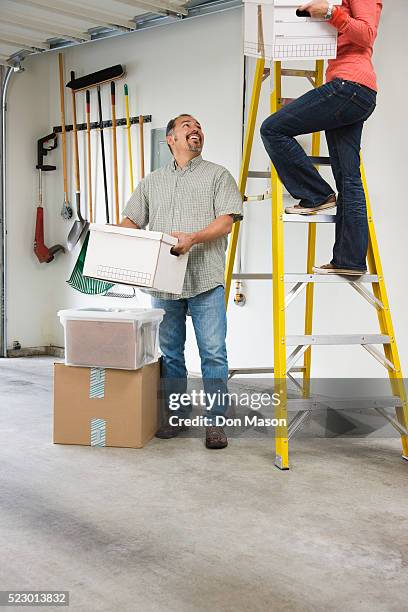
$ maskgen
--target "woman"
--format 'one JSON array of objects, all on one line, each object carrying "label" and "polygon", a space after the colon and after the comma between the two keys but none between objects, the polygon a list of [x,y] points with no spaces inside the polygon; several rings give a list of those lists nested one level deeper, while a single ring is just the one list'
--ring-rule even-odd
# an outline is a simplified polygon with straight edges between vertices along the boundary
[{"label": "woman", "polygon": [[[300,200],[299,204],[286,208],[286,213],[311,214],[337,206],[335,246],[331,263],[313,269],[315,273],[360,275],[366,273],[366,259],[368,244],[368,227],[365,196],[360,173],[360,148],[363,125],[375,109],[377,88],[376,78],[371,59],[383,2],[376,0],[343,0],[342,6],[334,6],[326,0],[315,0],[300,7],[301,11],[306,9],[313,18],[326,18],[330,24],[338,30],[338,48],[337,59],[329,61],[326,77],[326,84],[309,92],[281,109],[263,122],[261,132],[263,143],[285,187],[293,197]],[[299,135],[316,132],[325,131],[334,176],[338,193],[337,201],[332,188],[319,174],[302,148],[294,137]]]}]

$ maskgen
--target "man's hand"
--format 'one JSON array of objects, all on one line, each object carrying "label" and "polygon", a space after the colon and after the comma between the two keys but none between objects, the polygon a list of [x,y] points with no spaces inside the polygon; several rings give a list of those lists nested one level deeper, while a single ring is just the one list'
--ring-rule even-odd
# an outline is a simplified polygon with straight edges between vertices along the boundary
[{"label": "man's hand", "polygon": [[190,233],[180,232],[173,232],[171,235],[178,238],[178,244],[173,248],[176,253],[183,254],[187,253],[193,245],[204,243],[217,239],[230,233],[233,225],[233,218],[232,214],[228,214],[224,215],[221,215],[215,219],[206,227],[199,231]]},{"label": "man's hand", "polygon": [[299,7],[299,9],[304,11],[308,11],[312,18],[323,18],[326,16],[329,6],[329,2],[326,0],[314,0],[311,2],[309,2]]},{"label": "man's hand", "polygon": [[179,254],[184,254],[188,252],[195,243],[195,233],[174,232],[170,235],[179,239],[177,245],[173,247],[174,251]]}]

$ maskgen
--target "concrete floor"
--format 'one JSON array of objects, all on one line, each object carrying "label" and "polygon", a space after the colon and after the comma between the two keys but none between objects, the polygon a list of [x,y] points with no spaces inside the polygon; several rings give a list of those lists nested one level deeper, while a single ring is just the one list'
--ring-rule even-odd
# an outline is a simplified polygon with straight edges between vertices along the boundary
[{"label": "concrete floor", "polygon": [[408,585],[408,465],[401,460],[398,440],[323,439],[294,439],[291,444],[292,471],[282,473],[273,467],[271,442],[266,439],[233,439],[226,451],[208,452],[199,439],[155,440],[142,450],[103,449],[52,445],[52,358],[0,360],[1,443],[0,448],[0,534],[1,540],[0,589],[70,590],[70,610],[89,612],[173,612],[340,611],[395,612],[407,609]]}]

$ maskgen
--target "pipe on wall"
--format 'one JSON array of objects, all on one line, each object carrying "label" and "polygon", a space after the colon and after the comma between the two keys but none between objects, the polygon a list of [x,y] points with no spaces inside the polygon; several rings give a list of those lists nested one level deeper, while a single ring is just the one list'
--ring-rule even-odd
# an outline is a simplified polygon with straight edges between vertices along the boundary
[{"label": "pipe on wall", "polygon": [[6,137],[7,115],[7,95],[8,89],[13,73],[21,69],[9,67],[5,68],[0,66],[0,82],[1,104],[0,127],[0,202],[1,250],[0,273],[1,280],[0,287],[0,307],[1,315],[0,338],[0,349],[2,357],[7,357],[7,216],[6,193]]}]

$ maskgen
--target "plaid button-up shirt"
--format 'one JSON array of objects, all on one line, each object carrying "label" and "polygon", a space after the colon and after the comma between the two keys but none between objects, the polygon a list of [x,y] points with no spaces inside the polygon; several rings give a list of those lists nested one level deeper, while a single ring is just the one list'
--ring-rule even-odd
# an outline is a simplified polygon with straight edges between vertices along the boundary
[{"label": "plaid button-up shirt", "polygon": [[[241,195],[231,174],[223,167],[205,160],[198,156],[182,169],[173,161],[168,165],[153,172],[141,181],[127,203],[123,214],[143,229],[148,225],[150,230],[170,234],[177,231],[189,233],[202,230],[219,216],[229,214],[233,215],[234,221],[241,220],[243,207]],[[178,295],[148,290],[152,295],[166,299],[189,298],[224,284],[225,264],[225,255],[228,239],[224,236],[211,241],[194,245],[189,252],[189,257],[182,294]]]}]

